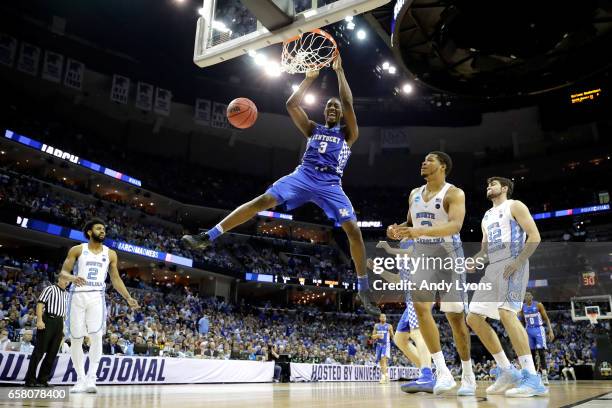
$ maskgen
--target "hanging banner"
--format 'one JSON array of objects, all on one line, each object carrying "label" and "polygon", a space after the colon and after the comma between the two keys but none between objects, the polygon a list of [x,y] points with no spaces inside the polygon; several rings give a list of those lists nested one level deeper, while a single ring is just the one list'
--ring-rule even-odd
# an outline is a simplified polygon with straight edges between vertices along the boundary
[{"label": "hanging banner", "polygon": [[17,41],[14,37],[1,33],[0,34],[0,64],[10,67],[12,67],[14,63],[17,49]]},{"label": "hanging banner", "polygon": [[154,112],[165,116],[169,116],[170,112],[172,95],[171,91],[157,87],[156,91],[156,95],[155,99]]},{"label": "hanging banner", "polygon": [[40,58],[40,48],[30,44],[24,42],[21,46],[21,50],[19,58],[17,65],[17,69],[22,72],[26,73],[35,77],[38,73]]},{"label": "hanging banner", "polygon": [[130,79],[126,77],[119,75],[113,75],[113,79],[110,97],[111,101],[123,104],[127,104],[128,103],[130,83]]},{"label": "hanging banner", "polygon": [[145,111],[151,111],[153,104],[153,91],[154,87],[152,85],[142,82],[138,82],[137,89],[136,99],[135,103],[136,107]]},{"label": "hanging banner", "polygon": [[211,118],[211,101],[206,99],[196,99],[195,110],[194,115],[194,119],[197,124],[205,126],[210,126]]},{"label": "hanging banner", "polygon": [[42,78],[48,80],[52,82],[59,83],[61,82],[63,65],[64,59],[64,55],[47,50],[46,49],[45,54],[42,73]]},{"label": "hanging banner", "polygon": [[84,64],[78,61],[70,59],[67,59],[66,72],[64,80],[64,85],[72,89],[81,90],[82,88],[84,76]]},{"label": "hanging banner", "polygon": [[215,102],[213,103],[212,120],[212,127],[226,129],[230,128],[229,122],[227,120],[227,105],[225,104]]},{"label": "hanging banner", "polygon": [[407,128],[381,128],[381,146],[383,149],[402,148],[409,148],[410,146],[409,132]]},{"label": "hanging banner", "polygon": [[[122,356],[103,355],[100,361],[97,373],[97,384],[173,384],[216,383],[245,383],[272,382],[274,373],[274,362],[264,362],[236,360],[216,360],[158,357]],[[2,351],[0,355],[0,383],[23,383],[28,366],[30,355],[25,353]],[[49,383],[57,385],[67,385],[76,383],[76,373],[69,354],[59,354],[53,367]],[[89,356],[85,362],[85,367],[89,367]]]}]

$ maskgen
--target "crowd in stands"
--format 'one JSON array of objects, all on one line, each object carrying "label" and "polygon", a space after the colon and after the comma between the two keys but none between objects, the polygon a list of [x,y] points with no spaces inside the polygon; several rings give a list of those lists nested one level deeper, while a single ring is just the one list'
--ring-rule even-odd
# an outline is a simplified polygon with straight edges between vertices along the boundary
[{"label": "crowd in stands", "polygon": [[161,223],[156,223],[132,210],[107,201],[97,200],[80,200],[61,193],[50,185],[33,178],[6,169],[0,172],[0,207],[13,210],[22,215],[65,226],[80,229],[90,218],[97,217],[107,222],[107,237],[149,249],[166,252],[190,258],[204,266],[213,266],[228,272],[239,274],[246,272],[262,273],[309,278],[328,279],[349,282],[354,280],[353,273],[340,258],[338,250],[324,245],[302,245],[285,240],[260,237],[251,239],[247,242],[240,242],[229,237],[218,241],[213,245],[201,251],[194,251],[185,247],[180,241],[183,231],[179,224],[173,229]]},{"label": "crowd in stands", "polygon": [[[364,315],[323,312],[315,306],[285,305],[281,307],[267,303],[259,306],[245,304],[244,300],[237,304],[230,303],[221,298],[204,298],[184,287],[168,284],[161,290],[142,281],[123,276],[124,280],[142,308],[132,311],[113,288],[107,288],[108,317],[104,347],[105,354],[144,355],[158,355],[187,358],[268,360],[282,354],[290,355],[292,361],[337,364],[374,364],[373,344],[370,335],[374,320]],[[36,321],[35,308],[37,297],[57,271],[57,267],[50,264],[2,256],[0,260],[0,346],[3,350],[18,341],[20,351],[31,352],[36,334]],[[549,348],[548,366],[551,380],[561,378],[564,368],[593,363],[596,353],[592,328],[587,323],[571,321],[569,311],[549,312],[556,338]],[[435,316],[439,324],[444,353],[454,373],[460,375],[460,361],[454,347],[450,328],[442,314]],[[491,379],[495,368],[490,355],[474,355],[474,368],[478,379]],[[411,365],[394,346],[392,365]],[[493,326],[500,335],[503,343],[509,342],[500,325],[494,322]],[[391,323],[395,323],[400,314],[389,314]],[[68,348],[65,344],[61,349],[66,353]]]}]

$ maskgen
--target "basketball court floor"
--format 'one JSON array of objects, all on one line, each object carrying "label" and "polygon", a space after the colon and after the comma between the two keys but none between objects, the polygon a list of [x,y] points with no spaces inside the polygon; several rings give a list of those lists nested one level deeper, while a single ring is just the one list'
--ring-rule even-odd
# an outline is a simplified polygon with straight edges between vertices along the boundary
[{"label": "basketball court floor", "polygon": [[132,407],[163,408],[217,407],[222,408],[267,407],[352,407],[358,406],[384,408],[401,407],[477,407],[481,408],[500,407],[540,408],[549,407],[586,407],[591,408],[612,406],[612,381],[582,381],[565,383],[552,381],[550,387],[550,396],[543,398],[513,399],[500,396],[485,396],[485,388],[490,383],[480,382],[477,397],[457,397],[453,394],[438,396],[423,394],[407,395],[400,390],[401,381],[383,385],[376,383],[303,383],[279,384],[227,384],[98,386],[98,395],[90,394],[78,394],[70,395],[67,400],[62,402],[36,401],[0,401],[0,406],[23,407],[37,407],[123,408]]}]

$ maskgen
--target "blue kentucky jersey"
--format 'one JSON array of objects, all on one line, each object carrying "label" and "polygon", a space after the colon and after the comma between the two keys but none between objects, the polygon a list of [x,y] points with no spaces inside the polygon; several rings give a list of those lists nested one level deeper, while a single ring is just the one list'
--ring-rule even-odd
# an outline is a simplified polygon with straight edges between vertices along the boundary
[{"label": "blue kentucky jersey", "polygon": [[523,313],[525,320],[527,328],[536,328],[542,326],[543,322],[542,317],[538,309],[537,305],[538,303],[533,300],[531,306],[529,306],[525,303],[522,308]]},{"label": "blue kentucky jersey", "polygon": [[389,324],[387,323],[383,324],[377,323],[376,326],[376,331],[378,335],[382,334],[384,338],[378,338],[376,342],[376,343],[381,345],[385,345],[390,342],[388,341],[390,340],[389,335]]},{"label": "blue kentucky jersey", "polygon": [[341,176],[350,156],[350,148],[345,139],[345,133],[344,128],[339,125],[329,128],[323,125],[316,124],[308,141],[307,148],[302,159],[302,166],[315,169],[325,173]]}]

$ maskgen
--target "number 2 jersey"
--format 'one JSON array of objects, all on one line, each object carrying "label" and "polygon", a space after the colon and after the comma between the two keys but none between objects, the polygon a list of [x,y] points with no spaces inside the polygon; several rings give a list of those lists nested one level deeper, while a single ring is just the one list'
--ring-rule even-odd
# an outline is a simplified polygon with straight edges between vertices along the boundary
[{"label": "number 2 jersey", "polygon": [[82,245],[82,251],[75,264],[73,270],[73,275],[81,277],[86,280],[86,284],[79,287],[73,284],[70,292],[83,292],[104,291],[106,278],[110,263],[109,248],[103,245],[102,250],[99,254],[93,253],[89,248],[87,242]]},{"label": "number 2 jersey", "polygon": [[[423,194],[427,185],[422,186],[414,195],[410,208],[410,214],[413,227],[418,228],[426,228],[449,222],[449,217],[444,207],[444,197],[448,191],[453,185],[449,183],[445,183],[441,190],[433,197],[428,201],[424,201]],[[415,241],[418,244],[453,244],[454,250],[461,246],[460,236],[458,233],[453,235],[442,237],[434,237],[424,236],[416,238]]]},{"label": "number 2 jersey", "polygon": [[486,236],[489,261],[491,264],[509,259],[515,259],[522,250],[525,244],[526,234],[511,214],[511,207],[514,200],[506,200],[501,204],[488,210],[485,214],[482,221],[482,226],[483,232]]}]

